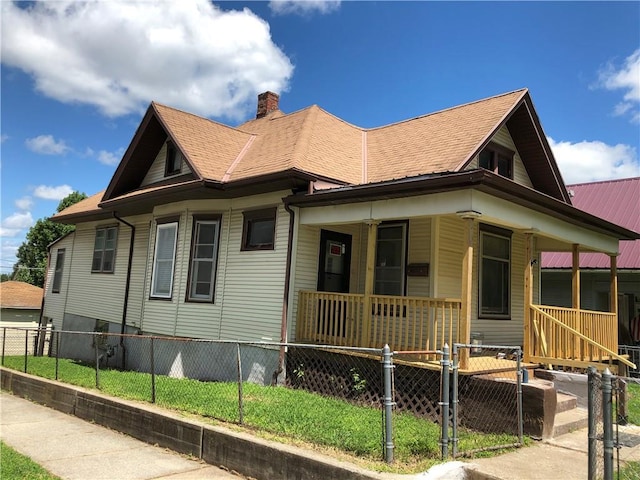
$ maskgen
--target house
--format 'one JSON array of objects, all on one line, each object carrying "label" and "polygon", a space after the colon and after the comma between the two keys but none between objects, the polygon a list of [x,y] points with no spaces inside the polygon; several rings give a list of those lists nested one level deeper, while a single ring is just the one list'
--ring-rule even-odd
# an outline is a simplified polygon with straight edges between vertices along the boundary
[{"label": "house", "polygon": [[43,301],[43,289],[28,283],[17,281],[0,282],[0,324],[3,347],[2,351],[6,354],[24,353],[25,336],[29,337],[27,341],[28,349],[31,353],[33,346],[31,339],[35,338],[35,333],[17,329],[36,328],[40,319],[41,308]]},{"label": "house", "polygon": [[[580,255],[579,264],[580,270],[574,273],[572,269],[572,255],[567,253],[544,253],[542,257],[542,303],[564,307],[572,307],[572,279],[574,274],[579,276],[578,280],[580,285],[579,300],[580,308],[592,310],[610,310],[610,276],[608,259],[600,253],[587,253]],[[603,218],[636,232],[640,232],[640,177],[567,185],[574,206],[599,217]],[[631,345],[640,341],[640,327],[633,322],[640,322],[640,240],[625,240],[620,242],[619,255],[617,259],[619,342],[625,345]]]},{"label": "house", "polygon": [[[269,91],[258,97],[257,117],[235,128],[152,102],[106,189],[54,215],[54,221],[76,225],[75,232],[51,246],[44,315],[53,319],[55,329],[146,333],[169,336],[256,341],[282,341],[380,347],[386,343],[396,350],[425,351],[456,342],[469,343],[472,333],[488,344],[523,345],[526,361],[563,365],[626,361],[618,356],[615,311],[588,312],[541,305],[539,259],[543,251],[601,252],[610,259],[611,289],[614,295],[619,240],[637,240],[639,234],[573,207],[527,89],[521,89],[378,128],[360,128],[334,116],[315,105],[287,114],[278,109],[279,96]],[[469,367],[469,358],[462,357],[462,367]]]}]

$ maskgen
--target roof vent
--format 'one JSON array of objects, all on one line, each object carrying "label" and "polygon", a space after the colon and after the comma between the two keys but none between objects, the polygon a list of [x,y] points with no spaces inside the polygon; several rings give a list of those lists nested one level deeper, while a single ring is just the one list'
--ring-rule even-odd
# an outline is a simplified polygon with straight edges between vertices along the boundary
[{"label": "roof vent", "polygon": [[257,119],[265,117],[268,114],[279,109],[279,95],[272,92],[268,91],[258,95],[257,111],[256,116]]}]

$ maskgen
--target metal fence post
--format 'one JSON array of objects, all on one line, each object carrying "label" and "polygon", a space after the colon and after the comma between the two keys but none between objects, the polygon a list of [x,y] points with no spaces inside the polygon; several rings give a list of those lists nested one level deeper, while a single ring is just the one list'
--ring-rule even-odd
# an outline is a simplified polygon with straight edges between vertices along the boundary
[{"label": "metal fence post", "polygon": [[94,334],[94,338],[95,360],[95,370],[96,388],[98,389],[100,388],[99,379],[99,351],[98,347],[97,336],[99,334]]},{"label": "metal fence post", "polygon": [[60,338],[62,334],[62,331],[56,333],[56,343],[55,364],[55,380],[59,380],[59,360],[60,342]]},{"label": "metal fence post", "polygon": [[452,354],[453,365],[452,370],[452,381],[453,383],[451,405],[452,403],[452,435],[451,439],[452,445],[452,455],[455,460],[457,455],[458,441],[458,399],[458,388],[459,374],[458,370],[459,366],[459,348],[458,344],[454,344]]},{"label": "metal fence post", "polygon": [[393,434],[392,409],[394,404],[393,400],[392,383],[392,375],[393,365],[390,347],[386,344],[383,349],[383,363],[384,391],[384,405],[385,427],[385,461],[389,463],[393,462],[394,449]]},{"label": "metal fence post", "polygon": [[28,361],[28,338],[29,330],[25,330],[25,341],[24,360],[24,373],[27,373]]},{"label": "metal fence post", "polygon": [[603,417],[603,430],[604,458],[604,480],[613,480],[613,450],[614,446],[612,422],[613,418],[612,399],[612,375],[608,368],[602,373]]},{"label": "metal fence post", "polygon": [[239,420],[239,424],[243,424],[244,420],[243,392],[242,370],[241,353],[241,348],[240,343],[237,343],[237,368],[238,390],[238,398]]},{"label": "metal fence post", "polygon": [[596,396],[597,392],[595,382],[597,371],[595,367],[591,366],[587,369],[588,387],[588,480],[596,480],[597,464],[597,426],[596,403]]},{"label": "metal fence post", "polygon": [[523,389],[522,385],[523,381],[523,376],[525,375],[526,369],[523,369],[522,364],[522,350],[518,349],[516,352],[517,358],[517,393],[518,427],[518,440],[521,446],[524,442],[523,435]]},{"label": "metal fence post", "polygon": [[448,456],[449,428],[449,392],[450,380],[449,376],[450,358],[449,347],[446,343],[443,348],[443,357],[441,363],[442,368],[441,377],[441,429],[441,458],[445,460]]},{"label": "metal fence post", "polygon": [[5,362],[5,356],[6,336],[6,327],[4,327],[3,330],[3,335],[2,350],[2,354],[1,365],[4,366]]},{"label": "metal fence post", "polygon": [[154,344],[154,339],[152,336],[150,339],[150,359],[151,381],[151,402],[155,404],[156,402],[156,390],[155,367]]}]

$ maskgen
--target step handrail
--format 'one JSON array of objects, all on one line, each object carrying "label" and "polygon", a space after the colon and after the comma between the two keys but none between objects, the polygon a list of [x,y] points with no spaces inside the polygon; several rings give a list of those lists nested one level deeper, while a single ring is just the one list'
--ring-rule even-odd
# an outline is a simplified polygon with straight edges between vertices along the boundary
[{"label": "step handrail", "polygon": [[563,323],[551,315],[550,315],[535,305],[529,305],[532,309],[562,328],[585,341],[589,344],[604,351],[611,357],[625,364],[633,369],[637,368],[635,364],[617,353],[598,343],[585,335]]}]

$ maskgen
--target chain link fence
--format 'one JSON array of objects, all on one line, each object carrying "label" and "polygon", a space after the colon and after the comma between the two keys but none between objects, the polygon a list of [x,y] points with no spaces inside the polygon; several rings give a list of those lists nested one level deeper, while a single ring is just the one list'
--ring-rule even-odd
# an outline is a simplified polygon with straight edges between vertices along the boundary
[{"label": "chain link fence", "polygon": [[588,438],[588,480],[637,480],[640,476],[640,429],[637,425],[640,421],[637,410],[640,400],[640,381],[634,377],[621,377],[613,375],[608,371],[599,372],[591,366],[587,371],[588,381],[588,411],[589,415]]},{"label": "chain link fence", "polygon": [[[247,426],[302,441],[345,450],[354,454],[393,461],[397,457],[406,462],[426,457],[437,459],[468,455],[481,451],[522,445],[522,423],[520,351],[515,347],[455,345],[452,351],[392,352],[387,349],[374,349],[294,344],[233,342],[152,336],[115,334],[98,328],[95,332],[53,331],[40,356],[34,354],[38,336],[35,331],[12,334],[3,329],[2,366],[88,388],[97,388],[107,394],[189,412],[203,417]],[[460,370],[459,356],[469,356],[468,370]]]}]

